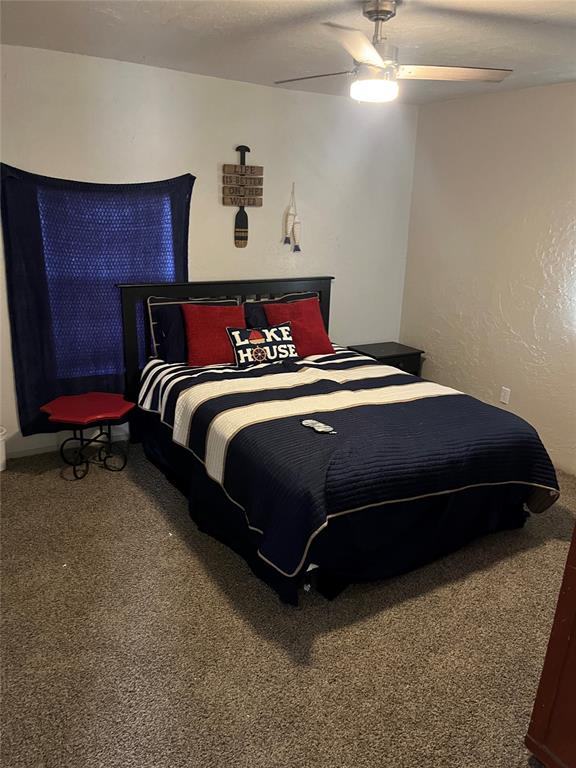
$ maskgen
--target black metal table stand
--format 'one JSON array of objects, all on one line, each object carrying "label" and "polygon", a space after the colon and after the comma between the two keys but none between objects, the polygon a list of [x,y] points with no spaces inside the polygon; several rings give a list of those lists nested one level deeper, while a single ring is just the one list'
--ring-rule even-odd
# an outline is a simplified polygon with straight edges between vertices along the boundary
[{"label": "black metal table stand", "polygon": [[[91,462],[109,471],[122,471],[127,463],[127,450],[121,449],[117,443],[113,445],[111,437],[111,422],[100,424],[73,428],[73,436],[65,440],[60,447],[60,455],[63,462],[72,468],[73,478],[65,478],[77,480],[83,479],[88,473]],[[99,433],[87,439],[84,434],[84,429],[93,429],[95,425],[99,429]],[[90,447],[99,446],[93,456],[86,452]]]}]

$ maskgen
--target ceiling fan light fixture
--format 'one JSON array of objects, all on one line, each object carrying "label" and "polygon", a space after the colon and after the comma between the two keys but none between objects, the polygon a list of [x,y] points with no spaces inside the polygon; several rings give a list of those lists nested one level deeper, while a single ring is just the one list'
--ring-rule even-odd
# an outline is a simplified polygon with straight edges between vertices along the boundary
[{"label": "ceiling fan light fixture", "polygon": [[392,101],[397,98],[399,91],[399,87],[397,81],[392,79],[374,78],[355,78],[351,84],[350,89],[350,97],[360,102],[382,103]]},{"label": "ceiling fan light fixture", "polygon": [[352,58],[354,65],[352,70],[326,73],[275,81],[276,85],[312,80],[320,78],[347,75],[354,75],[350,88],[350,97],[360,102],[380,103],[393,101],[399,94],[397,80],[425,80],[460,82],[485,82],[498,83],[511,74],[513,70],[481,67],[468,67],[437,65],[422,65],[398,64],[398,48],[389,42],[381,30],[384,24],[396,15],[396,7],[402,0],[363,0],[363,14],[374,23],[374,34],[371,42],[361,30],[325,21],[324,25]]}]

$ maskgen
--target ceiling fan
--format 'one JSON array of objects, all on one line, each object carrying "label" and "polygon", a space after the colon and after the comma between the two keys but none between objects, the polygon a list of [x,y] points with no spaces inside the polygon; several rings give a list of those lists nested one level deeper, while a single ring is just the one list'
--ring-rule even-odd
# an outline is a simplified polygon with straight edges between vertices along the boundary
[{"label": "ceiling fan", "polygon": [[398,63],[398,48],[388,43],[382,32],[383,24],[396,16],[396,0],[366,0],[363,4],[363,15],[375,24],[372,42],[359,30],[328,22],[324,24],[354,60],[354,67],[350,70],[274,81],[276,85],[350,74],[353,78],[350,88],[350,96],[357,101],[378,102],[393,101],[399,94],[398,80],[475,81],[500,82],[513,71],[504,69],[441,66],[407,65]]}]

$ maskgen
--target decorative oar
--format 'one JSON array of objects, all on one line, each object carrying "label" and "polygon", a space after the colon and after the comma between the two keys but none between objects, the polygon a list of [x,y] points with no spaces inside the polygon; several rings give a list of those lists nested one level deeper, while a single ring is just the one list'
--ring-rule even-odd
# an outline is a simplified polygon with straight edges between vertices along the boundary
[{"label": "decorative oar", "polygon": [[[246,247],[248,240],[248,217],[244,206],[240,206],[235,218],[234,229],[234,233],[235,247],[242,248]],[[240,154],[240,166],[246,166],[246,153],[251,151],[247,145],[240,145],[235,148]]]}]

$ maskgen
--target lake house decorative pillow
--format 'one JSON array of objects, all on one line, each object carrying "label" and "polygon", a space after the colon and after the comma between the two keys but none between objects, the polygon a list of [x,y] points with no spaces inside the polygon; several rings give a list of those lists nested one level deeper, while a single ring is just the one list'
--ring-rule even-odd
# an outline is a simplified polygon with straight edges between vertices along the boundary
[{"label": "lake house decorative pillow", "polygon": [[259,328],[226,328],[233,348],[237,366],[242,368],[257,364],[298,359],[298,354],[292,337],[290,321],[275,326]]}]

